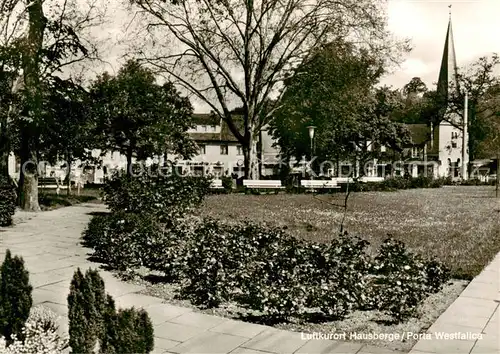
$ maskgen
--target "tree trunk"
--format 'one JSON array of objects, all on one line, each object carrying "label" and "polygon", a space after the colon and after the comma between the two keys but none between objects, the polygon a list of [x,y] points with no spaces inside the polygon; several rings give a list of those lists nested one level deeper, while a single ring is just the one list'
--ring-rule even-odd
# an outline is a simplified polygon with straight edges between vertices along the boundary
[{"label": "tree trunk", "polygon": [[35,145],[37,130],[37,125],[40,121],[41,107],[41,92],[39,73],[40,54],[42,49],[44,32],[47,20],[44,15],[43,10],[43,0],[34,0],[30,1],[25,1],[30,5],[28,9],[29,27],[27,40],[25,43],[22,61],[22,65],[26,92],[27,110],[26,124],[23,124],[21,136],[22,153],[21,162],[20,194],[19,198],[21,208],[28,211],[39,211],[40,209],[38,202],[38,162]]},{"label": "tree trunk", "polygon": [[133,152],[132,154],[132,149],[130,146],[127,151],[126,157],[127,159],[127,176],[130,176],[132,173],[132,158]]},{"label": "tree trunk", "polygon": [[36,154],[31,151],[28,144],[29,138],[23,135],[22,139],[20,181],[18,187],[18,197],[19,205],[23,210],[36,212],[41,210],[38,201],[38,160]]},{"label": "tree trunk", "polygon": [[499,195],[500,173],[500,154],[497,154],[497,165],[496,178],[496,182],[495,193],[497,199]]},{"label": "tree trunk", "polygon": [[250,134],[249,145],[243,147],[244,157],[245,179],[252,179],[256,180],[259,179],[259,164],[257,150],[257,143],[254,139],[253,134]]},{"label": "tree trunk", "polygon": [[0,175],[8,178],[9,174],[8,168],[10,151],[8,141],[6,123],[7,125],[7,121],[2,119],[0,122]]},{"label": "tree trunk", "polygon": [[70,196],[71,192],[71,158],[69,153],[67,153],[66,161],[67,167],[66,179],[67,181],[67,196]]}]

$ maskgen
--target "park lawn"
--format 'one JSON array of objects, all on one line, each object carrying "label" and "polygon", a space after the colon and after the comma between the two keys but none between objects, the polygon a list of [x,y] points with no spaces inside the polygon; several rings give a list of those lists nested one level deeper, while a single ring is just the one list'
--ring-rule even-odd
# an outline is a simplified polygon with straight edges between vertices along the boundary
[{"label": "park lawn", "polygon": [[[438,189],[417,189],[392,192],[374,192],[354,193],[350,195],[345,222],[345,230],[370,242],[373,251],[390,235],[404,242],[410,249],[422,255],[435,257],[451,267],[454,278],[472,279],[487,265],[500,250],[500,199],[495,198],[494,187],[483,187],[448,186]],[[337,235],[343,215],[343,209],[329,203],[342,205],[344,196],[341,192],[333,195],[322,195],[315,197],[310,194],[246,195],[242,194],[214,195],[208,196],[199,211],[202,216],[209,216],[230,222],[235,221],[249,220],[286,227],[289,232],[299,238],[321,242],[327,242]]]},{"label": "park lawn", "polygon": [[80,194],[78,195],[77,189],[73,188],[70,195],[68,197],[66,189],[61,189],[58,196],[55,189],[43,189],[39,188],[39,204],[43,210],[51,210],[67,206],[69,206],[81,203],[92,202],[90,203],[100,202],[100,190],[95,188],[84,188],[80,190]]}]

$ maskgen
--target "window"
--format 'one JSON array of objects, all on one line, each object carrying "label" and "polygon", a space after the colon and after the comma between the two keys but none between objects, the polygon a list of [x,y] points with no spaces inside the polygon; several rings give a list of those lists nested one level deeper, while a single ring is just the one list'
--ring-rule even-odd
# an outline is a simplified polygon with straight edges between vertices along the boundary
[{"label": "window", "polygon": [[220,154],[223,155],[228,155],[228,145],[221,145],[220,148]]},{"label": "window", "polygon": [[452,132],[452,139],[458,139],[458,132]]},{"label": "window", "polygon": [[237,155],[243,155],[243,149],[241,145],[238,145],[237,148]]},{"label": "window", "polygon": [[206,125],[204,125],[203,128],[204,131],[207,132],[208,132],[208,126]]},{"label": "window", "polygon": [[457,144],[456,141],[452,141],[451,145],[453,149],[454,148],[457,148]]},{"label": "window", "polygon": [[216,132],[217,130],[217,128],[214,124],[212,127],[212,132]]},{"label": "window", "polygon": [[199,145],[199,155],[205,155],[206,153],[206,146],[204,145]]}]

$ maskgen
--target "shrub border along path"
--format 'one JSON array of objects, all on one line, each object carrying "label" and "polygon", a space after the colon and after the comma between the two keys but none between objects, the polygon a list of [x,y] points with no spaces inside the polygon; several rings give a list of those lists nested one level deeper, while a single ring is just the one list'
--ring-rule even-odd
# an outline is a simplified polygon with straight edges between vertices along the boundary
[{"label": "shrub border along path", "polygon": [[[101,270],[100,274],[105,281],[107,292],[115,298],[117,307],[142,307],[147,310],[154,324],[155,338],[155,353],[321,353],[371,354],[380,353],[396,353],[389,350],[355,343],[338,342],[327,340],[303,340],[300,333],[278,330],[270,327],[236,321],[194,312],[190,309],[162,303],[162,299],[138,294],[142,287],[125,283],[113,277],[111,273]],[[78,266],[82,269],[98,268],[99,264],[87,261],[87,250],[80,246],[80,234],[90,219],[92,212],[105,211],[104,205],[83,204],[76,206],[35,214],[22,214],[24,221],[12,228],[0,228],[0,256],[3,260],[7,248],[14,254],[22,256],[30,273],[30,281],[34,288],[33,294],[34,304],[43,304],[62,316],[62,330],[67,331],[67,299],[71,277]],[[429,333],[439,332],[450,333],[483,333],[483,340],[420,340],[413,349],[412,354],[433,353],[491,353],[499,351],[499,337],[500,317],[498,307],[500,299],[500,254],[467,288],[430,329]]]}]

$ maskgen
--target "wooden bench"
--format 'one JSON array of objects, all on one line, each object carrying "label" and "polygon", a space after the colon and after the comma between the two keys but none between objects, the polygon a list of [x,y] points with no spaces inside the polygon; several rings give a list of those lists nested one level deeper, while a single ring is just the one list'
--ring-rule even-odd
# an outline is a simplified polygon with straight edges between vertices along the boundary
[{"label": "wooden bench", "polygon": [[363,177],[359,178],[360,182],[367,183],[382,182],[384,181],[384,177],[363,176]]},{"label": "wooden bench", "polygon": [[270,190],[274,190],[276,194],[280,190],[281,190],[285,188],[286,187],[282,186],[281,180],[243,180],[243,186],[244,186],[246,190],[259,190],[263,189]]},{"label": "wooden bench", "polygon": [[326,189],[339,189],[340,187],[335,180],[301,180],[301,186],[307,190]]},{"label": "wooden bench", "polygon": [[353,179],[350,177],[335,177],[331,179],[333,180],[332,181],[336,182],[336,184],[347,184],[347,183],[351,184],[353,183]]},{"label": "wooden bench", "polygon": [[224,189],[222,185],[222,180],[220,179],[213,179],[209,188],[215,190],[217,190]]},{"label": "wooden bench", "polygon": [[39,188],[53,189],[62,188],[66,188],[66,186],[62,183],[63,182],[55,177],[40,177],[38,180],[38,184]]}]

